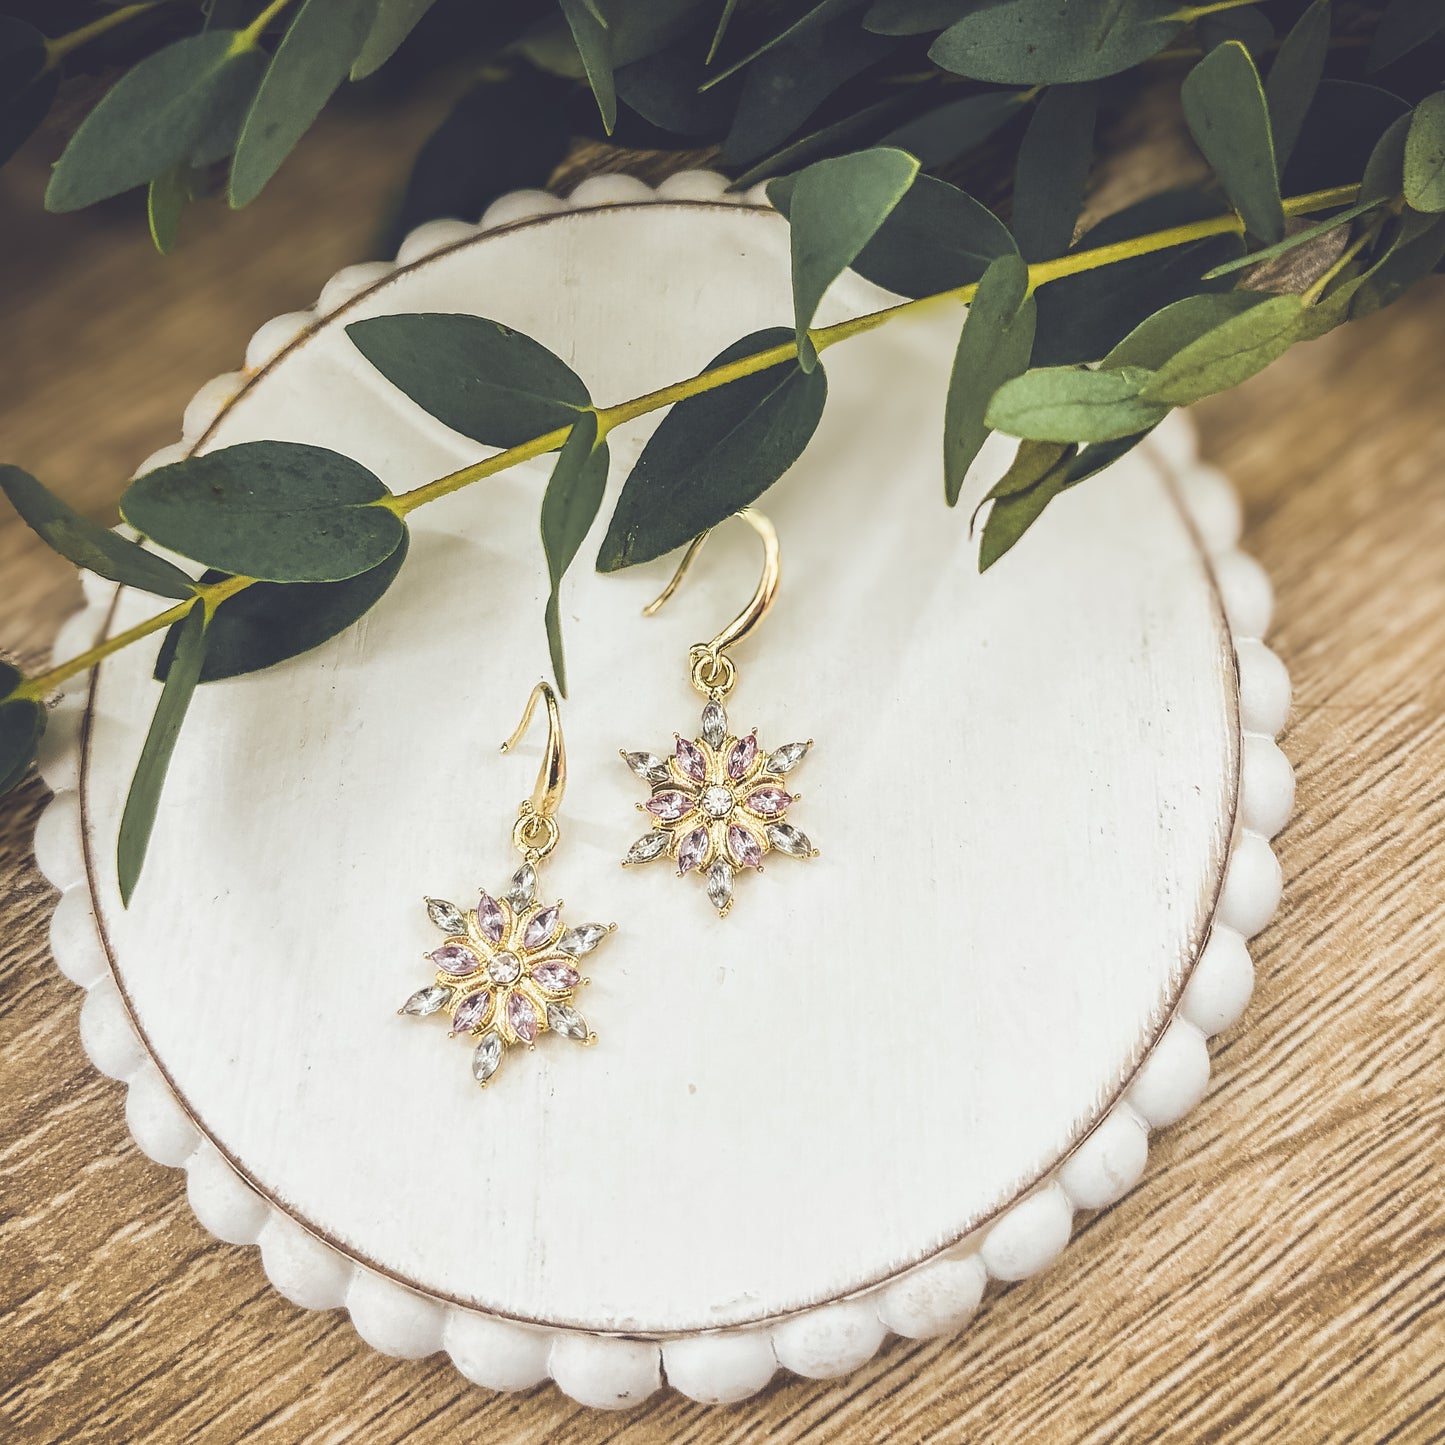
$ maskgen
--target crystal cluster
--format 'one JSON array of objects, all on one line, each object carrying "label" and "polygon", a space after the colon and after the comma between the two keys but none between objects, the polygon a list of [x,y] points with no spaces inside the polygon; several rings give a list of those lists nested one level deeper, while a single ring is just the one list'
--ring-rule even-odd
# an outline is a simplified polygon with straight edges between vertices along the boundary
[{"label": "crystal cluster", "polygon": [[798,741],[764,754],[753,731],[738,737],[729,733],[725,710],[717,700],[710,700],[703,710],[701,736],[692,741],[677,735],[674,754],[665,760],[645,752],[623,753],[626,763],[651,789],[650,800],[639,806],[653,817],[653,829],[633,843],[623,862],[640,865],[666,855],[674,858],[679,876],[695,872],[705,880],[707,895],[721,916],[732,906],[734,881],[740,869],[762,869],[764,855],[773,850],[799,859],[816,856],[808,837],[784,819],[795,798],[784,781],[813,745]]},{"label": "crystal cluster", "polygon": [[616,926],[590,923],[568,928],[561,919],[561,904],[543,905],[536,901],[536,873],[531,863],[522,864],[502,899],[481,891],[476,907],[466,912],[444,900],[426,899],[429,918],[448,937],[426,956],[435,971],[435,982],[413,994],[398,1012],[417,1017],[446,1013],[452,1035],[475,1040],[472,1076],[484,1087],[496,1072],[507,1050],[518,1045],[533,1046],[539,1034],[548,1031],[584,1044],[595,1040],[574,1004],[575,989],[589,981],[578,973],[577,961],[595,948]]}]

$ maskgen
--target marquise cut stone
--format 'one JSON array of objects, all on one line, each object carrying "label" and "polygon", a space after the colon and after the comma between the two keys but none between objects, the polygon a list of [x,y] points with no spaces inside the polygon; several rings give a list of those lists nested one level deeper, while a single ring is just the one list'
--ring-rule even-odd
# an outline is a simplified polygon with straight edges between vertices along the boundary
[{"label": "marquise cut stone", "polygon": [[756,814],[763,816],[773,816],[784,812],[792,801],[791,795],[781,789],[769,786],[754,789],[746,799],[747,807]]},{"label": "marquise cut stone", "polygon": [[686,794],[676,790],[661,790],[653,795],[645,805],[647,810],[665,821],[676,821],[693,808],[693,799]]},{"label": "marquise cut stone", "polygon": [[453,904],[445,900],[426,898],[426,904],[429,916],[432,922],[446,933],[451,934],[461,933],[465,927],[465,920],[461,911]]},{"label": "marquise cut stone", "polygon": [[440,1010],[450,1001],[454,991],[449,987],[442,985],[432,985],[414,993],[401,1008],[400,1012],[406,1015],[418,1017],[428,1016]]},{"label": "marquise cut stone", "polygon": [[494,983],[501,985],[509,985],[519,977],[521,970],[520,962],[512,952],[501,952],[494,955],[487,963],[487,973]]},{"label": "marquise cut stone", "polygon": [[709,834],[705,827],[697,827],[688,832],[679,844],[677,858],[679,872],[685,874],[698,866],[706,855],[709,843]]},{"label": "marquise cut stone", "polygon": [[540,949],[551,939],[556,930],[559,917],[559,907],[555,905],[538,913],[527,922],[523,934],[523,947],[530,952]]},{"label": "marquise cut stone", "polygon": [[806,834],[791,825],[784,823],[775,823],[768,826],[767,831],[768,842],[775,849],[792,857],[805,858],[812,856],[812,845]]},{"label": "marquise cut stone", "polygon": [[761,845],[751,832],[739,825],[733,824],[727,828],[727,849],[732,860],[740,867],[758,869],[762,867],[763,853]]},{"label": "marquise cut stone", "polygon": [[669,834],[665,831],[655,830],[636,840],[628,850],[624,862],[631,864],[638,864],[653,860],[666,851],[670,840]]},{"label": "marquise cut stone", "polygon": [[502,907],[494,897],[484,891],[480,893],[476,911],[479,931],[484,939],[493,944],[499,944],[502,940],[506,925],[506,918]]},{"label": "marquise cut stone", "polygon": [[712,749],[720,749],[726,737],[727,727],[727,720],[725,711],[721,704],[711,699],[705,706],[702,713],[702,736]]},{"label": "marquise cut stone", "polygon": [[582,1016],[571,1006],[560,1003],[548,1004],[546,1011],[546,1019],[548,1027],[560,1035],[579,1041],[585,1042],[589,1036],[587,1026]]},{"label": "marquise cut stone", "polygon": [[536,883],[536,871],[530,863],[524,863],[513,875],[506,897],[507,902],[515,908],[521,909],[530,906],[534,899]]},{"label": "marquise cut stone", "polygon": [[489,1031],[480,1040],[473,1054],[472,1069],[474,1078],[478,1083],[485,1084],[495,1072],[501,1061],[503,1050],[503,1044],[500,1036],[494,1031]]},{"label": "marquise cut stone", "polygon": [[668,769],[663,760],[647,752],[632,752],[623,754],[624,760],[635,775],[651,785],[666,782],[669,776]]},{"label": "marquise cut stone", "polygon": [[459,977],[474,973],[481,968],[481,960],[469,947],[455,943],[450,943],[435,950],[427,956],[440,971]]},{"label": "marquise cut stone", "polygon": [[707,871],[707,896],[720,913],[725,913],[731,902],[733,891],[733,868],[725,859],[719,858],[714,861]]},{"label": "marquise cut stone", "polygon": [[557,947],[562,952],[576,957],[591,952],[609,932],[608,927],[597,923],[586,923],[567,930],[558,941]]},{"label": "marquise cut stone", "polygon": [[468,995],[457,1006],[452,1015],[452,1034],[458,1034],[467,1032],[476,1027],[484,1020],[491,1007],[491,993],[485,989]]},{"label": "marquise cut stone", "polygon": [[701,783],[706,780],[706,760],[704,755],[694,742],[679,736],[676,743],[676,759],[679,770],[694,782]]},{"label": "marquise cut stone", "polygon": [[508,998],[506,1007],[507,1021],[513,1032],[522,1042],[531,1043],[536,1039],[539,1021],[535,1007],[525,995],[513,992]]},{"label": "marquise cut stone", "polygon": [[788,743],[772,752],[766,760],[766,770],[771,773],[782,775],[787,773],[797,766],[813,745],[811,741]]},{"label": "marquise cut stone", "polygon": [[746,777],[757,755],[758,747],[755,734],[749,733],[738,739],[729,752],[727,763],[727,771],[729,778],[736,782]]},{"label": "marquise cut stone", "polygon": [[551,994],[563,994],[578,986],[581,977],[575,969],[560,960],[552,959],[537,966],[531,973],[532,980],[545,992]]}]

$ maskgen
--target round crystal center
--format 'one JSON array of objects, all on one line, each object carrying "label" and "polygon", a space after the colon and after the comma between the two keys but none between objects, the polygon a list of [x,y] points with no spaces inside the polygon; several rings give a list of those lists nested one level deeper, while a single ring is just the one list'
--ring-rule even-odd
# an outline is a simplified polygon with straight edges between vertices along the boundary
[{"label": "round crystal center", "polygon": [[516,956],[508,952],[503,952],[492,957],[487,964],[487,971],[491,979],[498,984],[510,984],[518,978],[520,973],[520,965]]},{"label": "round crystal center", "polygon": [[702,810],[712,817],[719,818],[727,816],[733,808],[733,796],[727,788],[720,786],[711,786],[704,790],[701,797]]}]

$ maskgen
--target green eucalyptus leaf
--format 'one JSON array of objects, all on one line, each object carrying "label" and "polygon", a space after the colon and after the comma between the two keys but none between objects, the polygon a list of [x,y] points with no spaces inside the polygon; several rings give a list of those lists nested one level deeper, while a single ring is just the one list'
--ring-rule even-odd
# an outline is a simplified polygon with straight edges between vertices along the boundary
[{"label": "green eucalyptus leaf", "polygon": [[1204,279],[1211,280],[1226,276],[1289,252],[1309,243],[1372,209],[1379,204],[1379,199],[1360,202],[1313,224],[1292,232],[1276,244],[1257,250],[1213,268],[1205,274]]},{"label": "green eucalyptus leaf", "polygon": [[1284,237],[1284,217],[1267,103],[1259,75],[1247,50],[1239,42],[1229,42],[1208,53],[1186,76],[1181,91],[1184,115],[1194,139],[1215,172],[1230,201],[1251,233],[1272,244]]},{"label": "green eucalyptus leaf", "polygon": [[[0,795],[8,793],[25,778],[36,755],[47,718],[47,711],[41,703],[27,699],[0,702]],[[18,677],[14,680],[0,679],[0,687],[7,693],[12,690]]]},{"label": "green eucalyptus leaf", "polygon": [[615,126],[617,117],[617,100],[613,72],[612,41],[608,29],[584,0],[558,0],[562,9],[599,109],[606,131],[610,134]]},{"label": "green eucalyptus leaf", "polygon": [[[653,560],[682,545],[755,500],[794,464],[819,425],[828,392],[822,367],[806,372],[792,359],[675,404],[649,440],[623,488],[597,560],[598,571],[608,572]],[[792,331],[778,328],[757,332],[734,343],[708,364],[710,370],[792,340]]]},{"label": "green eucalyptus leaf", "polygon": [[486,318],[454,313],[414,313],[378,317],[350,323],[346,333],[371,364],[418,405],[452,429],[488,446],[507,448],[573,423],[591,401],[585,384],[559,357],[525,334]]},{"label": "green eucalyptus leaf", "polygon": [[161,173],[149,183],[147,197],[147,216],[150,233],[156,249],[163,255],[169,254],[175,246],[180,219],[185,207],[193,199],[191,187],[192,168],[182,162]]},{"label": "green eucalyptus leaf", "polygon": [[1054,86],[1044,92],[1021,142],[1016,165],[1011,229],[1022,257],[1031,263],[1064,255],[1071,243],[1082,204],[1093,152],[1094,130],[1097,106],[1095,88],[1088,84]]},{"label": "green eucalyptus leaf", "polygon": [[378,0],[305,0],[278,45],[246,117],[235,148],[229,183],[229,197],[232,207],[243,207],[256,198],[347,76],[376,20]]},{"label": "green eucalyptus leaf", "polygon": [[154,826],[165,777],[203,662],[206,645],[206,618],[204,608],[197,603],[182,621],[173,660],[130,786],[120,824],[117,848],[119,883],[123,905],[128,906],[137,884]]},{"label": "green eucalyptus leaf", "polygon": [[53,171],[44,203],[54,213],[76,210],[148,182],[191,155],[221,119],[235,112],[237,97],[249,95],[255,81],[259,55],[233,30],[208,30],[175,42],[145,58],[122,76],[77,129]]},{"label": "green eucalyptus leaf", "polygon": [[841,13],[857,6],[859,0],[803,0],[803,4],[784,4],[779,7],[781,23],[773,15],[769,16],[770,25],[762,38],[746,46],[739,55],[718,63],[712,70],[704,88],[718,84],[780,45],[797,40]]},{"label": "green eucalyptus leaf", "polygon": [[189,598],[193,593],[193,580],[182,570],[134,542],[82,516],[30,474],[13,465],[0,465],[0,487],[24,522],[54,550],[74,564],[107,579],[154,594],[174,598]]},{"label": "green eucalyptus leaf", "polygon": [[553,469],[542,502],[540,520],[541,536],[549,573],[550,591],[545,610],[545,623],[552,666],[558,689],[565,698],[567,689],[560,612],[560,585],[596,518],[603,499],[608,477],[609,456],[606,441],[599,438],[597,413],[586,412],[575,423]]},{"label": "green eucalyptus leaf", "polygon": [[1430,40],[1445,27],[1445,0],[1389,0],[1375,28],[1365,62],[1365,73],[1373,73],[1392,64]]},{"label": "green eucalyptus leaf", "polygon": [[1366,206],[1378,204],[1403,194],[1405,145],[1414,114],[1407,114],[1396,120],[1384,133],[1375,145],[1363,174],[1360,191],[1360,204]]},{"label": "green eucalyptus leaf", "polygon": [[[699,89],[707,73],[695,32],[670,45],[618,68],[614,77],[618,98],[634,113],[671,136],[703,137],[712,143],[725,136],[738,110],[743,78],[703,92]],[[676,144],[671,139],[659,138],[657,144]]]},{"label": "green eucalyptus leaf", "polygon": [[[931,295],[979,281],[992,259],[1017,253],[1010,231],[992,212],[954,185],[920,174],[874,235],[854,259],[851,268],[879,286],[908,297]],[[783,214],[789,214],[794,177],[783,177],[769,186],[769,197]]]},{"label": "green eucalyptus leaf", "polygon": [[1379,260],[1357,279],[1353,296],[1349,299],[1347,317],[1351,320],[1360,319],[1393,303],[1408,289],[1434,272],[1445,255],[1445,219],[1437,219],[1423,231],[1402,231],[1396,241]]},{"label": "green eucalyptus leaf", "polygon": [[979,0],[874,0],[863,16],[863,26],[872,32],[889,35],[906,35],[934,33],[945,29],[977,6]]},{"label": "green eucalyptus leaf", "polygon": [[994,260],[985,271],[964,322],[954,360],[945,407],[943,442],[945,494],[949,506],[956,506],[967,471],[990,433],[985,417],[992,396],[1003,383],[1028,369],[1035,326],[1035,306],[1028,292],[1028,266],[1019,256],[1009,255]]},{"label": "green eucalyptus leaf", "polygon": [[1069,463],[1060,490],[1078,485],[1114,463],[1133,449],[1148,436],[1152,427],[1136,433],[1083,447]]},{"label": "green eucalyptus leaf", "polygon": [[893,52],[897,43],[858,28],[854,19],[847,17],[808,31],[767,51],[748,67],[736,104],[736,115],[724,141],[723,156],[732,163],[747,164],[763,156],[793,135],[831,94]]},{"label": "green eucalyptus leaf", "polygon": [[1266,300],[1264,294],[1246,291],[1229,291],[1203,294],[1185,298],[1168,306],[1146,319],[1108,353],[1102,364],[1109,369],[1132,367],[1155,370],[1183,348],[1227,321]]},{"label": "green eucalyptus leaf", "polygon": [[[215,609],[208,629],[206,653],[199,680],[202,684],[259,671],[309,651],[349,628],[370,610],[390,587],[406,558],[409,538],[404,531],[396,550],[381,563],[353,577],[335,582],[311,583],[258,582],[223,600]],[[155,665],[156,679],[164,682],[174,657],[181,624],[175,624],[166,634]],[[209,568],[200,581],[208,584],[223,580],[228,574]]]},{"label": "green eucalyptus leaf", "polygon": [[907,151],[916,156],[925,172],[935,168],[976,147],[1021,113],[1030,95],[1028,90],[995,90],[968,96],[949,102],[920,114],[885,134],[880,143]]},{"label": "green eucalyptus leaf", "polygon": [[1429,95],[1416,106],[1405,143],[1403,161],[1404,194],[1409,206],[1428,215],[1445,211],[1445,90]]},{"label": "green eucalyptus leaf", "polygon": [[1144,401],[1184,406],[1216,392],[1227,390],[1260,371],[1289,348],[1302,335],[1303,311],[1300,296],[1274,296],[1232,317],[1183,347],[1146,379],[1140,390]]},{"label": "green eucalyptus leaf", "polygon": [[[1024,441],[1014,462],[1019,472],[1008,484],[1009,489],[992,501],[980,541],[978,571],[985,572],[1011,550],[1042,514],[1051,501],[1068,486],[1068,470],[1075,452],[1074,447]],[[1000,481],[999,486],[1005,486],[1007,478]]]},{"label": "green eucalyptus leaf", "polygon": [[1170,406],[1146,399],[1140,393],[1153,374],[1144,368],[1132,367],[1101,371],[1064,367],[1036,368],[1003,384],[994,395],[986,413],[987,424],[995,430],[1030,439],[1059,442],[1099,442],[1129,435],[1156,424],[1168,411]]},{"label": "green eucalyptus leaf", "polygon": [[59,67],[49,67],[45,36],[34,26],[18,18],[0,15],[0,165],[5,164],[40,125],[51,108],[60,80]]},{"label": "green eucalyptus leaf", "polygon": [[1303,194],[1358,182],[1375,144],[1397,118],[1410,112],[1409,103],[1376,86],[1327,78],[1319,84],[1287,165],[1283,169],[1282,188],[1285,194]]},{"label": "green eucalyptus leaf", "polygon": [[1016,496],[1034,487],[1061,463],[1072,459],[1079,451],[1076,443],[1060,443],[1021,439],[1007,470],[990,489],[980,505],[1003,498]]},{"label": "green eucalyptus leaf", "polygon": [[[1212,267],[1242,254],[1244,247],[1239,235],[1225,234],[1104,266],[1051,282],[1037,292],[1038,322],[1033,364],[1051,366],[1099,360],[1144,319],[1185,296],[1229,288],[1230,281],[1203,281],[1201,276]],[[1070,254],[1114,244],[1155,231],[1218,215],[1220,203],[1191,189],[1154,195],[1101,221],[1077,241]]]},{"label": "green eucalyptus leaf", "polygon": [[788,213],[791,230],[792,283],[799,362],[804,371],[811,370],[818,360],[808,332],[824,292],[873,237],[913,183],[920,167],[915,157],[892,148],[876,148],[816,163],[794,177],[788,195]]},{"label": "green eucalyptus leaf", "polygon": [[380,0],[374,20],[350,70],[350,77],[353,81],[362,79],[378,70],[394,53],[431,8],[436,0]]},{"label": "green eucalyptus leaf", "polygon": [[1183,22],[1168,0],[1002,0],[972,10],[943,32],[929,49],[929,57],[943,69],[974,79],[1006,85],[1047,85],[1097,80],[1128,70],[1160,50],[1181,30]]},{"label": "green eucalyptus leaf", "polygon": [[859,142],[881,135],[886,128],[912,107],[912,97],[905,93],[889,97],[861,108],[800,137],[749,168],[729,186],[730,191],[745,190],[760,181],[774,177],[790,181],[795,177],[782,173],[793,172],[818,159],[839,155]]},{"label": "green eucalyptus leaf", "polygon": [[132,482],[121,498],[121,514],[138,530],[174,552],[229,573],[282,582],[327,582],[355,576],[379,564],[395,551],[406,529],[397,514],[380,503],[390,495],[379,479],[360,463],[328,449],[299,443],[259,440],[195,456],[150,472]]},{"label": "green eucalyptus leaf", "polygon": [[1320,84],[1328,54],[1332,16],[1330,0],[1313,0],[1288,33],[1270,68],[1265,90],[1277,169],[1282,170],[1287,164]]}]

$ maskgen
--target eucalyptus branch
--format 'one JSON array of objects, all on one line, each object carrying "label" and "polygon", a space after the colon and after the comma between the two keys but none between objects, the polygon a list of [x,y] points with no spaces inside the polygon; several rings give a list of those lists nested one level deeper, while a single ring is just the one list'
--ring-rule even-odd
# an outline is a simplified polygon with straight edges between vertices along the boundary
[{"label": "eucalyptus branch", "polygon": [[46,58],[45,71],[54,70],[66,56],[92,40],[124,24],[133,18],[157,8],[167,0],[140,0],[140,2],[121,7],[75,30],[57,37],[47,37],[45,43]]}]

